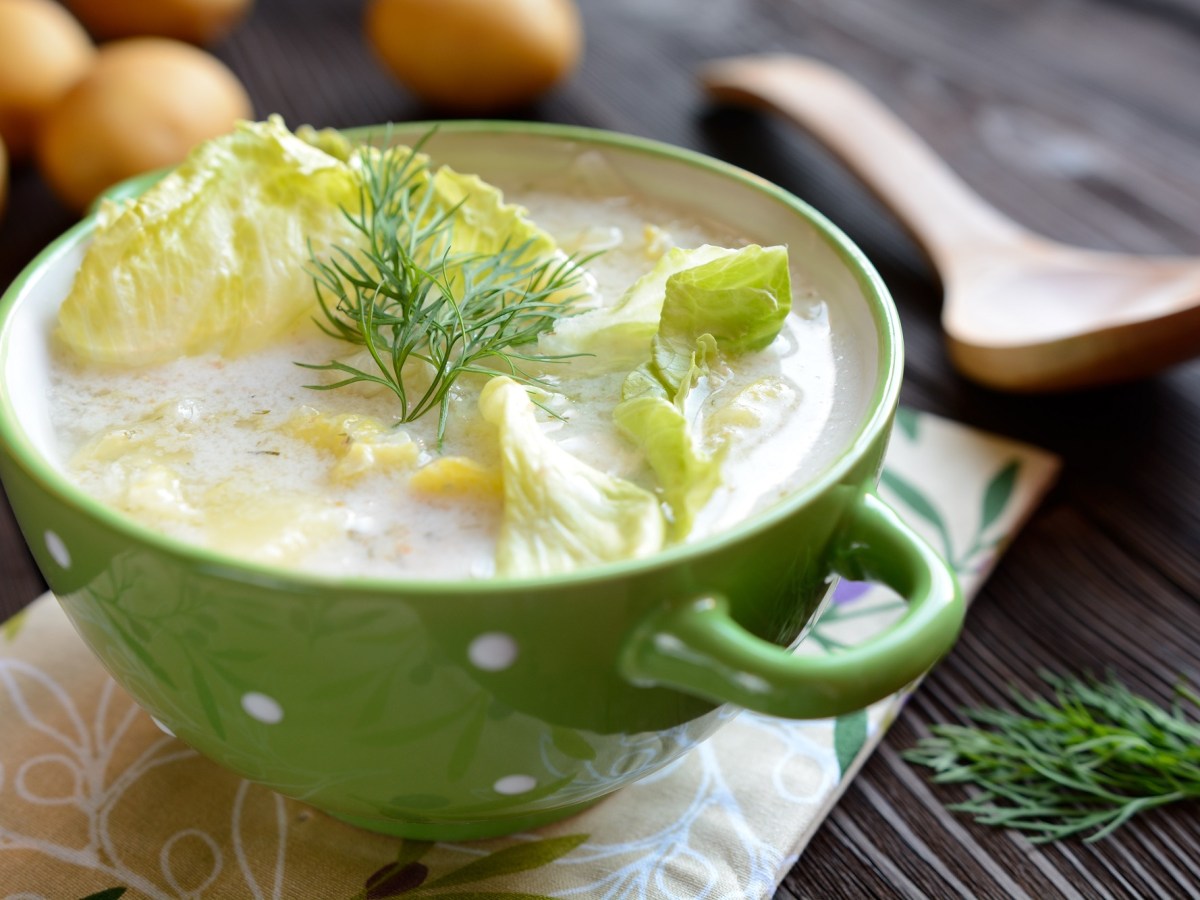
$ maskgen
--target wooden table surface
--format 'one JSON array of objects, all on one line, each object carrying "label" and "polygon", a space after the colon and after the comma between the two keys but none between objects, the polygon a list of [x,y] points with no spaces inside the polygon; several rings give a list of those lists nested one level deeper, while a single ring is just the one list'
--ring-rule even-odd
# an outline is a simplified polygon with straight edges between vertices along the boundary
[{"label": "wooden table surface", "polygon": [[[835,63],[863,82],[922,134],[982,194],[1015,219],[1059,239],[1103,249],[1200,255],[1200,4],[1192,0],[622,0],[581,0],[587,40],[584,64],[572,79],[539,104],[512,115],[630,132],[707,152],[757,172],[813,203],[847,231],[877,264],[897,300],[905,329],[908,365],[903,402],[1054,450],[1065,460],[1060,483],[1002,561],[972,609],[961,642],[925,683],[784,882],[777,897],[1200,897],[1200,817],[1196,805],[1154,811],[1099,844],[1074,841],[1041,847],[945,810],[961,794],[934,786],[899,756],[934,722],[954,721],[962,705],[1005,703],[1006,684],[1038,686],[1037,670],[1114,672],[1136,690],[1166,700],[1179,673],[1200,681],[1200,363],[1189,363],[1142,383],[1061,396],[1021,397],[992,393],[962,379],[949,367],[940,341],[938,280],[905,234],[860,186],[801,132],[764,116],[708,106],[693,75],[707,58],[762,51],[802,52]],[[251,18],[214,49],[247,84],[259,116],[281,112],[291,125],[349,126],[433,116],[383,74],[364,47],[358,0],[259,0]],[[13,171],[8,209],[0,225],[0,287],[73,220],[29,168]],[[5,504],[0,519],[0,618],[13,613],[45,590]]]}]

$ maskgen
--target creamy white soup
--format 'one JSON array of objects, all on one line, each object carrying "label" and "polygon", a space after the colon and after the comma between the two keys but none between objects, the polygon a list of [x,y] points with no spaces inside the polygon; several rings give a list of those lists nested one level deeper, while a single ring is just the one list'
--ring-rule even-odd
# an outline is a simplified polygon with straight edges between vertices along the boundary
[{"label": "creamy white soup", "polygon": [[[242,356],[197,355],[142,369],[82,363],[62,350],[56,353],[50,397],[52,420],[65,468],[87,492],[158,531],[250,560],[321,573],[408,578],[486,578],[496,573],[496,547],[504,509],[504,486],[496,430],[476,410],[487,376],[468,375],[455,384],[443,439],[439,445],[437,412],[399,425],[395,394],[368,385],[318,391],[305,386],[331,379],[296,363],[322,364],[347,354],[347,346],[306,323],[294,335]],[[692,423],[719,416],[731,398],[766,391],[751,428],[741,430],[721,461],[719,484],[679,540],[694,541],[753,515],[826,467],[849,444],[853,419],[835,411],[862,406],[861,362],[835,346],[827,303],[807,284],[803,259],[791,258],[792,309],[774,343],[705,379],[686,409]],[[743,246],[747,239],[680,209],[643,199],[525,190],[505,184],[507,201],[519,203],[567,252],[603,251],[587,264],[600,303],[614,303],[670,247]],[[538,422],[542,433],[585,465],[653,492],[659,487],[641,452],[613,423],[628,371],[589,374],[586,362],[539,363]]]}]

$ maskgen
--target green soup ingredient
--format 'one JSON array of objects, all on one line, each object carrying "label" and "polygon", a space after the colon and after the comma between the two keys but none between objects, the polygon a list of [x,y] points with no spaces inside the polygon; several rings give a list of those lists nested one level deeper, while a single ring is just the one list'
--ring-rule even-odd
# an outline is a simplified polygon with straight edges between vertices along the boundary
[{"label": "green soup ingredient", "polygon": [[324,258],[336,247],[355,247],[360,237],[341,211],[359,203],[359,179],[352,166],[293,136],[277,117],[263,123],[242,123],[232,134],[200,144],[185,162],[134,201],[104,203],[93,242],[59,313],[57,338],[87,361],[132,366],[148,365],[202,352],[239,353],[262,347],[310,316],[315,304],[306,264],[310,251]]},{"label": "green soup ingredient", "polygon": [[536,355],[536,338],[567,312],[587,281],[581,266],[560,251],[552,238],[528,219],[523,208],[504,203],[501,192],[473,175],[463,175],[445,167],[432,174],[424,158],[403,148],[364,152],[364,197],[357,210],[346,209],[346,217],[365,238],[362,250],[342,250],[327,262],[314,255],[311,265],[328,335],[365,348],[373,364],[364,369],[343,359],[312,367],[345,376],[314,388],[329,389],[369,381],[394,391],[400,403],[400,422],[411,422],[435,408],[440,411],[439,437],[444,432],[453,383],[465,373],[492,375],[499,369],[524,382],[533,382],[520,365]]},{"label": "green soup ingredient", "polygon": [[617,425],[644,453],[658,480],[672,518],[672,536],[680,539],[690,531],[695,514],[708,500],[720,482],[720,458],[739,432],[734,416],[707,443],[694,425],[696,405],[718,387],[727,360],[768,346],[778,334],[792,305],[786,248],[751,245],[679,270],[665,279],[659,327],[652,340],[649,360],[629,375],[622,388],[622,400],[613,411]]},{"label": "green soup ingredient", "polygon": [[480,413],[499,430],[504,502],[496,553],[496,574],[521,577],[555,574],[601,563],[642,557],[655,553],[665,545],[664,519],[654,494],[626,480],[606,474],[580,461],[542,433],[526,388],[507,377],[492,378],[479,396]]},{"label": "green soup ingredient", "polygon": [[585,357],[572,362],[576,369],[592,372],[627,371],[644,362],[649,355],[652,341],[659,328],[667,279],[681,270],[733,254],[735,250],[709,245],[703,245],[693,249],[671,248],[661,256],[653,268],[634,283],[615,304],[588,310],[557,322],[553,330],[540,336],[538,340],[539,351],[548,355],[577,355]]}]

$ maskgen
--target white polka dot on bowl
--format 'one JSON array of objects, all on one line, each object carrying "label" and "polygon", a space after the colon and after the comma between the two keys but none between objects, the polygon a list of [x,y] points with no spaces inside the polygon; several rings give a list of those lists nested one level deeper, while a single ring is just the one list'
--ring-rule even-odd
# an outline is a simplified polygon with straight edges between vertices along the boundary
[{"label": "white polka dot on bowl", "polygon": [[282,706],[273,698],[265,694],[257,692],[247,692],[241,699],[242,708],[251,717],[265,724],[276,724],[282,720],[284,713]]},{"label": "white polka dot on bowl", "polygon": [[470,644],[468,650],[468,658],[476,668],[486,671],[501,671],[512,666],[518,655],[518,646],[514,638],[502,632],[489,632],[477,636]]},{"label": "white polka dot on bowl", "polygon": [[498,794],[511,795],[522,794],[534,789],[537,785],[537,780],[530,775],[514,774],[500,778],[494,783],[493,788]]},{"label": "white polka dot on bowl", "polygon": [[63,569],[69,569],[71,566],[71,556],[69,551],[64,542],[58,534],[53,531],[47,530],[44,534],[44,542],[48,552],[55,562]]}]

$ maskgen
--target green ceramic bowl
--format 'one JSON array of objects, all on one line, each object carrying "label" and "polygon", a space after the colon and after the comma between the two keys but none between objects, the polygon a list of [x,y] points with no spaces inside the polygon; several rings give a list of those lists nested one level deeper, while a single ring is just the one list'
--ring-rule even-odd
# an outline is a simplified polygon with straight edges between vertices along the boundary
[{"label": "green ceramic bowl", "polygon": [[[764,243],[787,243],[828,303],[835,323],[869,369],[861,408],[842,410],[857,425],[832,464],[778,505],[725,533],[648,558],[549,579],[448,582],[335,579],[245,563],[163,537],[84,496],[55,466],[45,400],[49,328],[95,224],[89,217],[43,252],[6,292],[0,311],[0,475],[33,555],[82,637],[118,682],[163,726],[212,759],[246,777],[370,829],[419,838],[463,839],[511,832],[564,816],[679,757],[741,707],[796,718],[829,717],[860,708],[913,682],[952,645],[964,611],[952,572],[873,492],[901,386],[902,354],[898,320],[883,284],[861,253],[823,217],[786,192],[734,167],[679,149],[612,133],[546,125],[456,122],[443,125],[428,148],[438,160],[479,174],[539,178],[561,170],[585,150],[601,155],[633,190],[688,206]],[[906,617],[870,642],[834,656],[792,655],[839,576],[885,582],[910,601]]]}]

